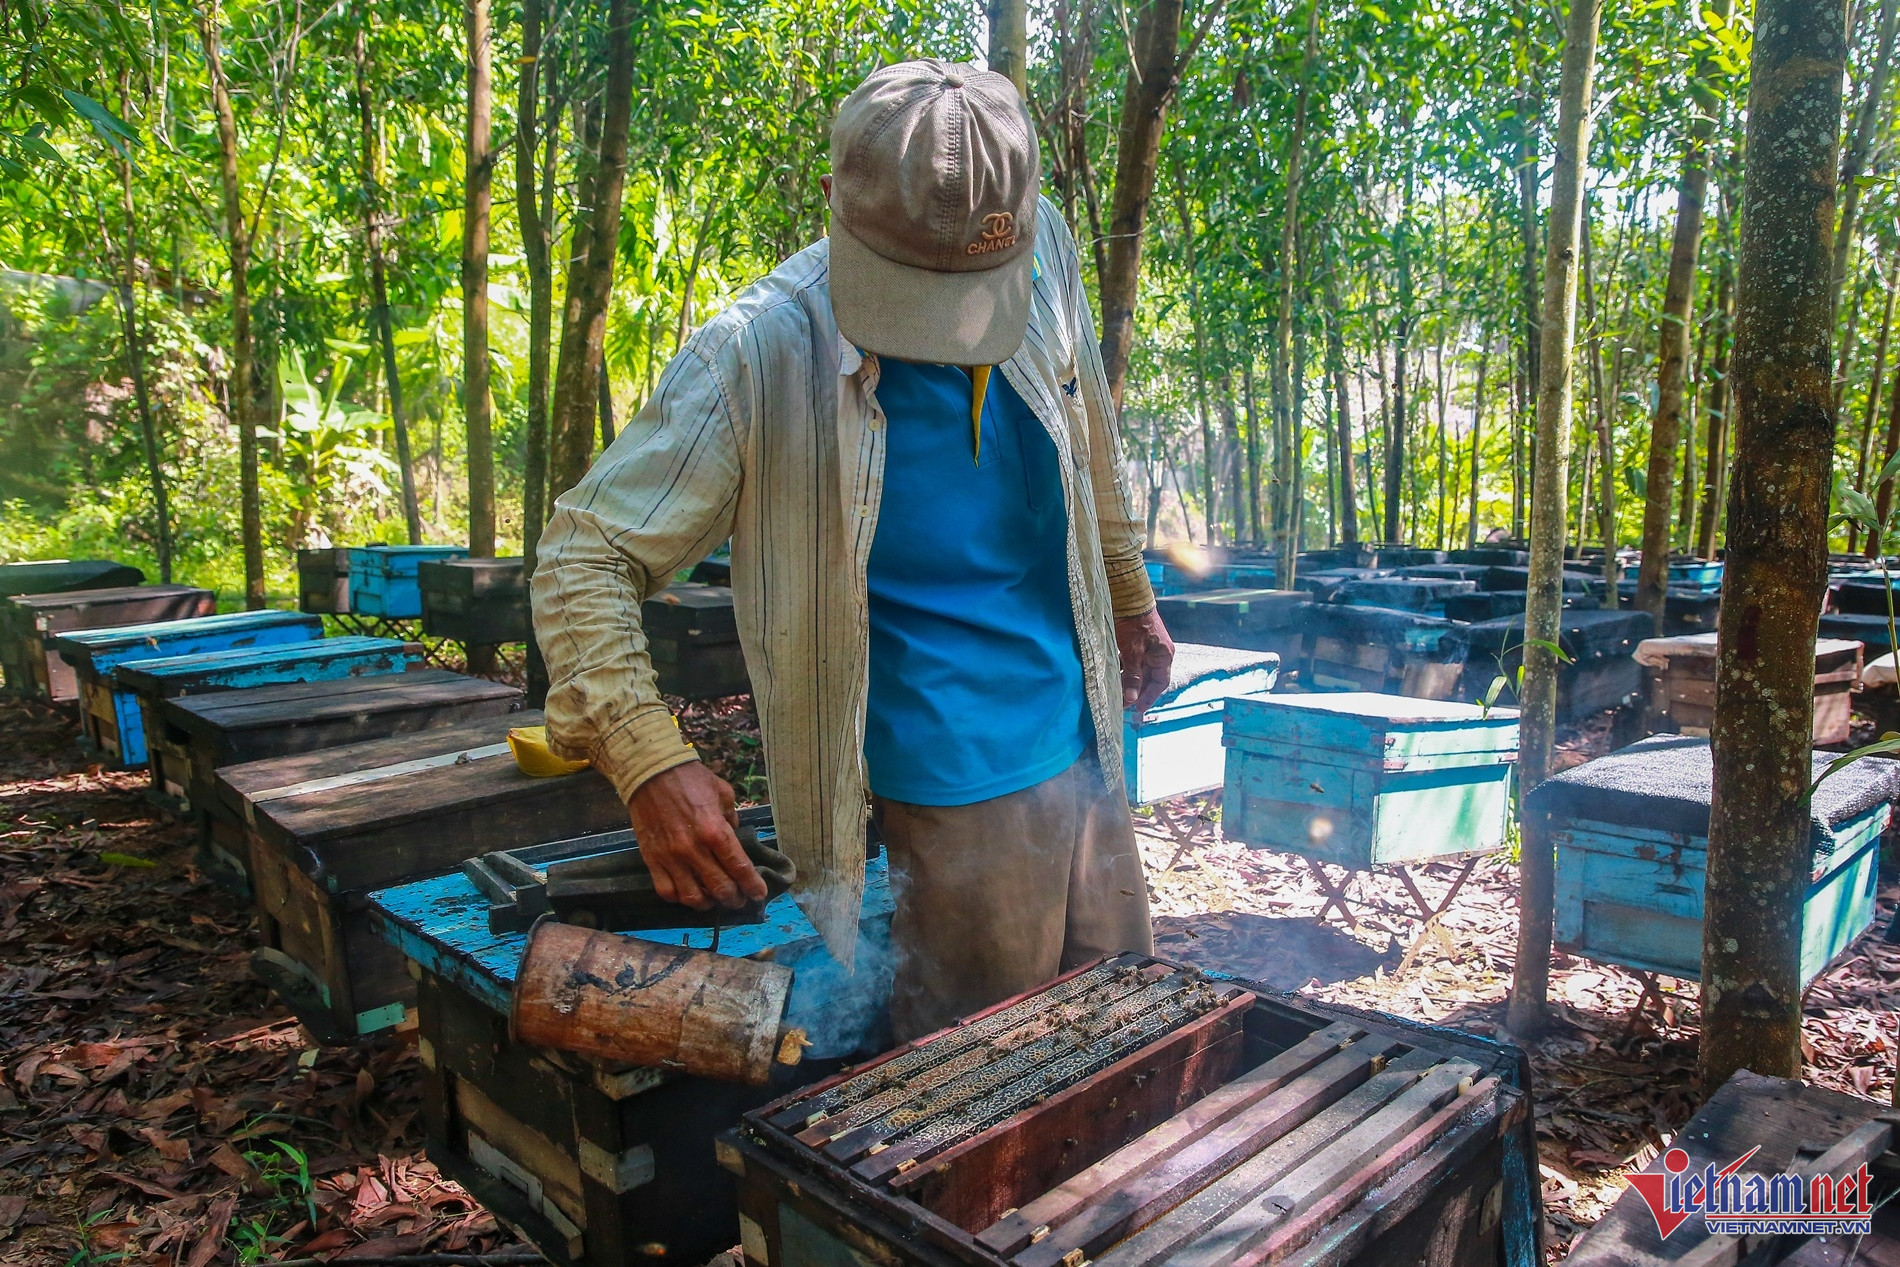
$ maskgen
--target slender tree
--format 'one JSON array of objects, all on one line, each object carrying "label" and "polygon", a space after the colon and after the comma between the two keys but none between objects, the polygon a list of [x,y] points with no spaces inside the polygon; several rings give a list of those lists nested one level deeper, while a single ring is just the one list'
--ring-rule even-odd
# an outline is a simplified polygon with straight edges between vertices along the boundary
[{"label": "slender tree", "polygon": [[1397,309],[1393,337],[1392,418],[1388,429],[1384,469],[1384,516],[1382,540],[1395,543],[1402,540],[1402,493],[1406,471],[1409,384],[1407,363],[1413,319],[1413,280],[1409,244],[1413,197],[1412,165],[1408,159],[1393,247],[1397,277]]},{"label": "slender tree", "polygon": [[1292,400],[1291,357],[1298,273],[1301,187],[1310,93],[1316,59],[1320,19],[1320,0],[1307,0],[1307,19],[1286,168],[1286,189],[1277,259],[1280,272],[1271,391],[1276,437],[1286,437],[1277,447],[1274,480],[1287,494],[1282,503],[1288,508],[1273,522],[1277,585],[1283,589],[1294,589],[1298,541],[1297,524],[1300,511],[1296,498],[1292,497],[1299,457]]},{"label": "slender tree", "polygon": [[1880,0],[1877,43],[1847,149],[1842,158],[1839,181],[1840,224],[1832,246],[1830,313],[1837,310],[1858,228],[1861,183],[1881,131],[1881,116],[1887,107],[1887,84],[1891,71],[1896,35],[1900,33],[1900,0]]},{"label": "slender tree", "polygon": [[[156,417],[151,400],[145,362],[145,346],[139,323],[136,292],[138,239],[132,153],[128,146],[119,155],[123,234],[120,284],[118,294],[128,374],[134,386],[134,400],[140,424],[141,441],[154,505],[157,559],[162,583],[172,582],[173,546],[167,486],[161,459]],[[101,214],[101,237],[105,238]]]},{"label": "slender tree", "polygon": [[1490,354],[1490,333],[1487,329],[1482,337],[1474,391],[1471,428],[1470,497],[1466,544],[1468,549],[1476,549],[1479,537],[1479,486],[1481,469],[1482,429]]},{"label": "slender tree", "polygon": [[[1879,417],[1894,316],[1897,278],[1890,276],[1884,286],[1885,294],[1880,332],[1877,338],[1860,438],[1854,487],[1866,493],[1873,435]],[[1849,523],[1848,552],[1853,553],[1857,547],[1858,523]],[[1869,542],[1876,547],[1873,557],[1878,555],[1878,542]]]},{"label": "slender tree", "polygon": [[380,349],[399,467],[402,506],[409,544],[416,545],[423,541],[408,423],[404,411],[391,315],[388,304],[381,203],[383,160],[380,134],[376,125],[371,88],[371,65],[365,28],[359,26],[354,39],[355,82],[361,140],[360,172],[363,225],[371,302],[371,317]]},{"label": "slender tree", "polygon": [[265,604],[262,516],[253,378],[254,357],[249,286],[249,270],[253,229],[246,225],[239,180],[238,145],[234,109],[222,61],[220,0],[213,0],[201,13],[200,27],[219,138],[223,211],[231,275],[232,359],[227,388],[230,416],[239,438],[241,532],[247,609],[260,610]]},{"label": "slender tree", "polygon": [[1714,324],[1708,381],[1702,386],[1707,395],[1702,409],[1706,419],[1704,488],[1698,519],[1697,554],[1704,558],[1713,558],[1723,509],[1728,458],[1729,368],[1733,339],[1734,267],[1730,246],[1733,221],[1732,201],[1726,188],[1719,208],[1717,237],[1722,249],[1717,271],[1715,310],[1711,318]]},{"label": "slender tree", "polygon": [[1737,1069],[1790,1078],[1800,1073],[1802,912],[1812,864],[1810,814],[1814,642],[1826,581],[1827,525],[1835,419],[1829,373],[1836,182],[1846,45],[1844,6],[1797,0],[1759,0],[1752,53],[1734,353],[1735,445],[1713,729],[1714,778],[1703,929],[1701,1084],[1717,1088]]},{"label": "slender tree", "polygon": [[479,558],[494,557],[496,524],[490,386],[488,281],[493,162],[490,140],[492,108],[492,37],[489,0],[466,0],[467,86],[463,236],[461,279],[463,298],[463,405],[466,435],[470,555]]},{"label": "slender tree", "polygon": [[598,155],[588,181],[592,212],[585,226],[577,224],[575,255],[579,257],[581,230],[586,229],[585,256],[570,261],[567,298],[551,415],[550,489],[564,491],[576,485],[590,464],[597,411],[606,315],[619,233],[630,120],[634,55],[632,0],[611,0],[608,15],[608,66],[601,114]]},{"label": "slender tree", "polygon": [[[1573,363],[1584,163],[1589,149],[1591,101],[1602,0],[1571,0],[1563,50],[1542,301],[1542,330],[1531,520],[1531,553],[1526,613],[1519,766],[1523,788],[1535,787],[1548,773],[1555,730],[1557,648],[1562,610],[1561,588],[1574,368]],[[1526,821],[1520,872],[1520,921],[1516,968],[1507,1018],[1508,1027],[1520,1037],[1539,1033],[1545,1024],[1552,931],[1553,861],[1549,836]]]},{"label": "slender tree", "polygon": [[1339,494],[1338,525],[1342,542],[1348,546],[1357,546],[1358,531],[1353,448],[1341,309],[1336,271],[1329,245],[1323,293],[1326,321],[1326,362],[1336,400],[1334,417],[1336,433],[1332,440],[1333,449],[1337,457]]},{"label": "slender tree", "polygon": [[1166,115],[1184,72],[1227,1],[1212,0],[1184,50],[1180,47],[1184,0],[1145,0],[1135,19],[1131,47],[1132,58],[1123,97],[1117,148],[1117,174],[1112,198],[1105,266],[1099,273],[1104,368],[1112,399],[1119,410],[1133,337],[1133,323],[1144,231],[1154,188]]},{"label": "slender tree", "polygon": [[[558,114],[554,113],[555,59],[543,53],[545,0],[522,0],[522,68],[517,88],[515,143],[515,204],[529,286],[528,390],[526,404],[523,491],[523,548],[526,569],[533,570],[540,533],[548,516],[549,377],[551,353],[553,278],[552,197],[558,144]],[[546,136],[542,131],[540,100],[543,93],[550,97]]]}]

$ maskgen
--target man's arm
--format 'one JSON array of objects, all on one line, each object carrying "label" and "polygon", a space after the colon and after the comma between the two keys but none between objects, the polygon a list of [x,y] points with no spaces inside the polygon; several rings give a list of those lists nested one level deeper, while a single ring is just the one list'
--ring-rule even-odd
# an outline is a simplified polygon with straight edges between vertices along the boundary
[{"label": "man's arm", "polygon": [[1158,615],[1143,556],[1145,531],[1129,492],[1116,412],[1111,399],[1074,241],[1046,198],[1038,231],[1055,235],[1054,248],[1044,255],[1059,268],[1074,327],[1079,390],[1088,415],[1090,432],[1090,475],[1120,657],[1124,705],[1140,714],[1167,688],[1175,647]]},{"label": "man's arm", "polygon": [[562,756],[590,759],[629,805],[632,822],[660,897],[703,909],[715,901],[735,906],[766,891],[736,840],[733,790],[701,765],[658,692],[640,606],[684,565],[701,558],[730,534],[741,476],[737,425],[717,367],[691,342],[667,367],[651,400],[576,487],[561,496],[539,545],[532,589],[535,632],[551,679],[546,714],[550,746]]}]

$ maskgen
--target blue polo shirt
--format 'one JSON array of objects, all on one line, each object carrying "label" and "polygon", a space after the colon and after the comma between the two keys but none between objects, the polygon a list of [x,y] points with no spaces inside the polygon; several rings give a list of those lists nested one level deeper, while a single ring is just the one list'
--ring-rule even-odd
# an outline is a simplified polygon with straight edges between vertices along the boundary
[{"label": "blue polo shirt", "polygon": [[913,805],[966,805],[1023,790],[1058,774],[1079,759],[1092,739],[1069,586],[1066,517],[1058,454],[1046,430],[998,368],[990,375],[981,422],[980,458],[973,461],[972,378],[960,367],[900,362],[882,358],[876,394],[887,420],[885,475],[878,524],[868,564],[870,666],[865,752],[871,789],[879,796]]}]

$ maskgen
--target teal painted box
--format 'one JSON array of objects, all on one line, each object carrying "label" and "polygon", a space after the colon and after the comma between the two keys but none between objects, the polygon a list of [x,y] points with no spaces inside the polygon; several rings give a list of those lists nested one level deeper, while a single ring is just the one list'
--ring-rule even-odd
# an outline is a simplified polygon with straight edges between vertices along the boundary
[{"label": "teal painted box", "polygon": [[1497,851],[1505,844],[1518,739],[1516,710],[1352,691],[1232,700],[1225,710],[1226,765],[1222,831],[1228,838],[1354,869],[1463,857]]},{"label": "teal painted box", "polygon": [[389,619],[421,619],[423,609],[418,570],[422,563],[468,557],[468,548],[456,546],[405,546],[376,545],[351,548],[349,552],[348,581],[349,610],[354,614]]},{"label": "teal painted box", "polygon": [[[1554,940],[1562,950],[1594,960],[1695,981],[1700,976],[1712,769],[1709,740],[1694,736],[1656,736],[1549,779],[1526,797],[1525,813],[1543,819],[1556,852]],[[1816,790],[1811,821],[1812,868],[1804,904],[1800,970],[1803,985],[1821,973],[1874,919],[1880,836],[1891,820],[1890,801],[1900,793],[1900,763],[1873,757],[1833,775]],[[1815,753],[1815,773],[1837,754]]]},{"label": "teal painted box", "polygon": [[1724,572],[1723,562],[1694,559],[1672,562],[1668,565],[1667,586],[1694,590],[1701,593],[1714,593],[1721,588]]},{"label": "teal painted box", "polygon": [[183,804],[191,770],[190,736],[166,727],[162,706],[167,699],[249,687],[378,676],[404,672],[421,661],[421,645],[394,639],[350,636],[298,643],[130,661],[112,671],[115,685],[134,694],[141,719],[136,746],[130,734],[121,736],[129,764],[150,764],[154,794],[162,800]]},{"label": "teal painted box", "polygon": [[1124,777],[1130,803],[1140,805],[1220,787],[1224,771],[1222,728],[1224,706],[1233,699],[1270,695],[1279,674],[1280,657],[1275,654],[1183,643],[1177,644],[1169,686],[1139,722],[1125,715],[1123,738]]},{"label": "teal painted box", "polygon": [[138,660],[306,642],[324,637],[321,617],[310,614],[268,610],[236,612],[187,619],[62,633],[46,644],[72,667],[78,684],[82,738],[109,760],[128,767],[144,764],[143,729],[136,696],[113,681],[113,672],[119,665]]}]

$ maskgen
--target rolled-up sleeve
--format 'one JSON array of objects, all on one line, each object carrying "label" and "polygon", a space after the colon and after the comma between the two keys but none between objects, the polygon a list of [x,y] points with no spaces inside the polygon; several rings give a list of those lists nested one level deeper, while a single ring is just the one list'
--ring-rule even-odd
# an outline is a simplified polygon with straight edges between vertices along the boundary
[{"label": "rolled-up sleeve", "polygon": [[588,759],[613,782],[623,801],[651,777],[696,758],[659,693],[641,617],[642,601],[668,584],[678,569],[703,557],[730,535],[741,481],[739,434],[721,368],[697,335],[666,368],[651,399],[577,485],[557,499],[553,516],[540,541],[531,589],[535,633],[550,676],[545,716],[551,747],[562,756]]},{"label": "rolled-up sleeve", "polygon": [[1056,234],[1064,294],[1068,301],[1075,337],[1078,374],[1090,424],[1090,473],[1113,616],[1117,619],[1144,614],[1156,605],[1144,558],[1145,525],[1134,506],[1128,483],[1117,412],[1113,404],[1074,241],[1059,213],[1044,199],[1045,210],[1038,231]]}]

